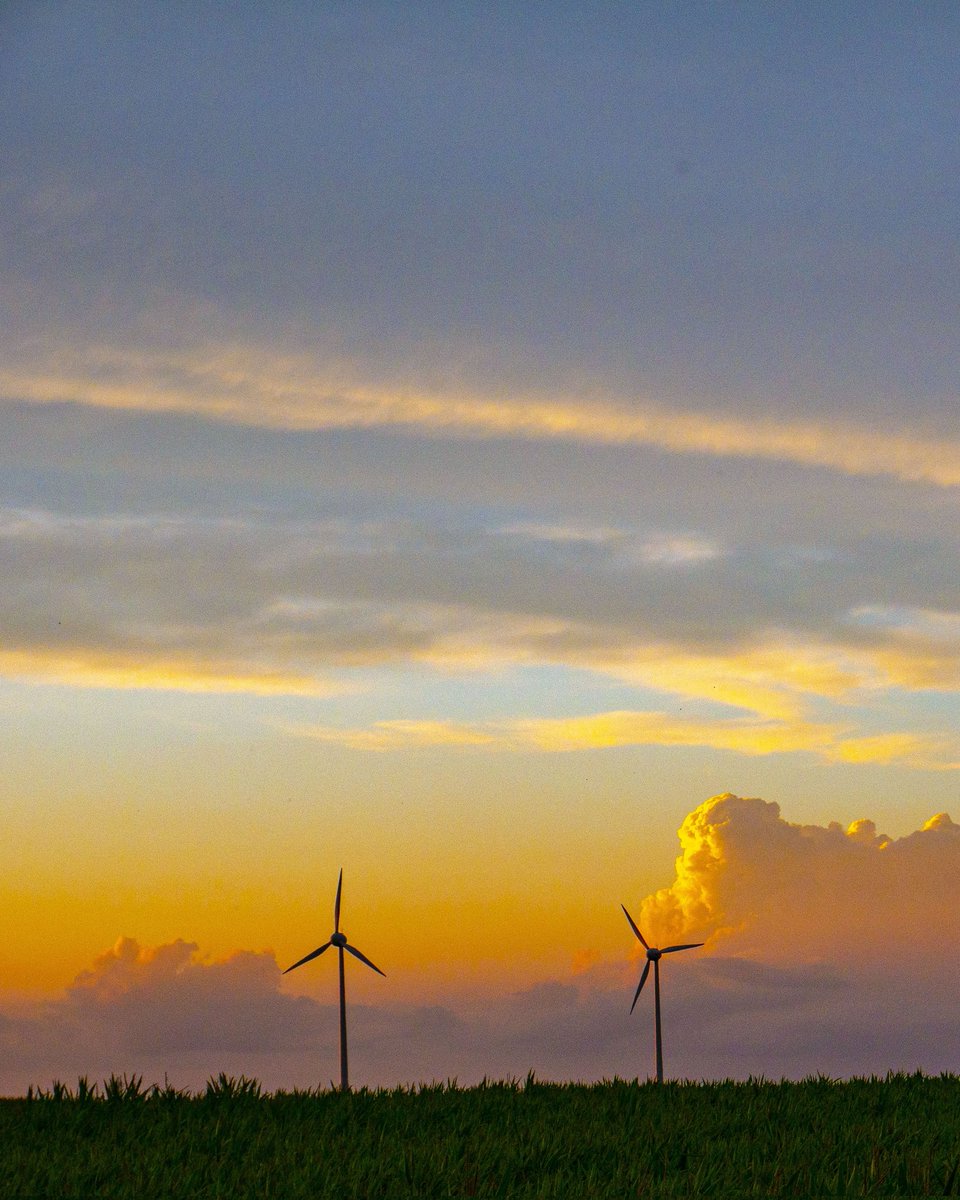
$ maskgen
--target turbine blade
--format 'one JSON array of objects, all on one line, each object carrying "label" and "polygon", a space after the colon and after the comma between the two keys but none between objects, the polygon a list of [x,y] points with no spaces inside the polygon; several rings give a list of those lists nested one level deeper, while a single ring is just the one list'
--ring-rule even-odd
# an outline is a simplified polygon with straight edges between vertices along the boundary
[{"label": "turbine blade", "polygon": [[312,952],[299,960],[282,973],[285,974],[313,959],[321,955],[324,951],[330,947],[331,943],[329,941],[322,946]]},{"label": "turbine blade", "polygon": [[381,971],[378,967],[361,952],[347,943],[343,948],[367,965],[375,971],[385,977],[385,973]]},{"label": "turbine blade", "polygon": [[632,929],[636,936],[646,949],[650,949],[646,941],[624,905],[620,904]]},{"label": "turbine blade", "polygon": [[342,880],[343,870],[341,866],[338,882],[335,904],[335,932],[339,932],[339,926],[341,902]]},{"label": "turbine blade", "polygon": [[630,1012],[632,1014],[648,976],[650,968],[650,960],[647,960],[644,967],[631,1007]]},{"label": "turbine blade", "polygon": [[663,954],[694,948],[704,945],[704,943],[696,943],[692,944],[675,945],[665,948],[660,952]]}]

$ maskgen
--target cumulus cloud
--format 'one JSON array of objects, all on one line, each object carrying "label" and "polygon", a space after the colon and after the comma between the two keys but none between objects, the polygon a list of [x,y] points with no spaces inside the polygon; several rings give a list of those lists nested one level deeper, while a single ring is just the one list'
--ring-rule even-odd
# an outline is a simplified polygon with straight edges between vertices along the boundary
[{"label": "cumulus cloud", "polygon": [[794,824],[784,820],[776,803],[724,793],[705,802],[687,816],[678,832],[681,844],[674,883],[643,900],[639,918],[660,941],[707,939],[719,953],[739,953],[774,961],[823,961],[889,965],[892,955],[933,969],[960,940],[960,828],[945,812],[932,817],[920,830],[893,840],[865,818],[844,828],[835,821],[826,826]]}]

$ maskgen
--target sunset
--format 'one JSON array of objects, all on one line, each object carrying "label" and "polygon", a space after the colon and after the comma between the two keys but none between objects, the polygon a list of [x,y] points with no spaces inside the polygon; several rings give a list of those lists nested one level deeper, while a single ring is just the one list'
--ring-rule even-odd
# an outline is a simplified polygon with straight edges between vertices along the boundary
[{"label": "sunset", "polygon": [[0,789],[0,1095],[113,1072],[195,1089],[222,1070],[279,1089],[327,1087],[338,1078],[337,955],[280,973],[330,938],[340,869],[345,931],[387,978],[346,957],[351,1084],[369,1088],[535,1077],[560,1083],[653,1075],[653,998],[628,1011],[644,960],[621,904],[653,946],[704,942],[663,967],[665,1076],[674,1080],[960,1071],[960,463],[958,299],[960,12],[943,5],[679,5],[8,4],[0,13],[2,308],[0,327]]}]

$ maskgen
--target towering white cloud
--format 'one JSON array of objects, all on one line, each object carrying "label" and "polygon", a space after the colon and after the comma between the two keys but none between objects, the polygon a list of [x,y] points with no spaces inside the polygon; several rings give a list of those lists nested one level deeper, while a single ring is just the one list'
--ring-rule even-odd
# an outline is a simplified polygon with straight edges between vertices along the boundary
[{"label": "towering white cloud", "polygon": [[679,831],[681,850],[673,883],[644,900],[640,910],[642,921],[659,941],[673,941],[689,937],[708,938],[716,952],[745,954],[775,961],[817,960],[886,966],[893,955],[930,967],[948,957],[960,940],[960,827],[945,813],[937,814],[912,834],[894,840],[879,831],[870,819],[857,820],[845,829],[835,821],[826,826],[793,824],[783,819],[777,803],[727,794],[711,798],[688,815]]}]

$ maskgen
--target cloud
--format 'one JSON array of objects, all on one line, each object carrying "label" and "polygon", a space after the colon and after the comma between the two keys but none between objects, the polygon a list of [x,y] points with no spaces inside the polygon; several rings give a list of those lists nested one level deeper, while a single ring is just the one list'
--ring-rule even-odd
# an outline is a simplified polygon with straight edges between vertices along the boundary
[{"label": "cloud", "polygon": [[199,945],[181,940],[155,947],[141,947],[134,939],[121,937],[111,949],[97,956],[91,968],[80,973],[67,991],[65,1004],[78,1024],[90,1031],[106,1020],[118,1053],[219,1051],[227,1053],[276,1051],[276,1045],[271,1046],[278,969],[272,953],[240,951],[221,961],[206,962],[199,957]]},{"label": "cloud", "polygon": [[611,711],[570,718],[529,718],[471,724],[449,720],[384,720],[364,729],[291,722],[277,724],[287,733],[358,750],[381,751],[444,746],[518,751],[569,752],[629,746],[702,746],[754,756],[805,751],[831,762],[876,763],[906,762],[916,766],[949,768],[955,765],[944,759],[946,748],[934,739],[905,732],[863,737],[847,737],[843,728],[797,720],[791,723],[760,720],[688,719],[654,711]]},{"label": "cloud", "polygon": [[240,517],[150,515],[70,516],[41,509],[0,509],[0,562],[10,565],[2,612],[6,653],[20,656],[18,673],[27,671],[34,654],[38,673],[113,667],[132,671],[137,656],[177,677],[195,671],[198,681],[236,675],[264,689],[306,690],[324,668],[405,660],[441,663],[561,662],[680,694],[731,704],[776,720],[794,718],[802,696],[836,697],[917,676],[945,689],[960,686],[960,642],[912,638],[882,622],[848,619],[856,594],[851,574],[848,595],[836,594],[840,572],[832,567],[807,611],[797,609],[789,576],[781,589],[747,588],[744,571],[761,581],[783,572],[774,554],[748,563],[742,555],[686,557],[676,536],[624,531],[583,553],[583,539],[525,536],[522,548],[511,533],[406,520],[293,520],[259,514]]},{"label": "cloud", "polygon": [[[81,973],[61,997],[44,1002],[10,1004],[0,1011],[0,1093],[11,1094],[56,1077],[70,1081],[84,1073],[96,1079],[110,1073],[142,1073],[148,1082],[166,1077],[179,1086],[197,1087],[219,1070],[258,1076],[268,1087],[326,1085],[337,1073],[337,1005],[282,991],[280,970],[271,952],[238,951],[219,961],[202,956],[197,945],[181,939],[151,948],[125,936]],[[583,1021],[577,988],[549,980],[529,992],[519,993],[492,1004],[466,1001],[462,1012],[440,1005],[350,1005],[351,1078],[358,1083],[388,1085],[457,1077],[474,1083],[484,1075],[523,1075],[538,1058],[544,1067],[543,1047],[555,1046],[563,1059],[563,1028]],[[544,1014],[559,1028],[538,1029]]]},{"label": "cloud", "polygon": [[902,763],[951,770],[960,758],[951,729],[883,705],[891,696],[898,707],[914,688],[960,689],[960,653],[955,614],[945,609],[851,605],[859,584],[840,585],[833,566],[823,588],[802,588],[812,598],[807,611],[796,610],[790,579],[772,589],[763,581],[784,575],[775,560],[736,552],[694,534],[601,526],[445,525],[433,520],[355,518],[295,519],[261,513],[232,516],[149,514],[69,515],[39,508],[0,508],[0,564],[10,582],[0,599],[0,674],[12,679],[71,686],[323,698],[367,689],[364,668],[425,669],[438,673],[516,670],[543,665],[590,673],[595,680],[661,695],[579,715],[449,721],[444,714],[397,711],[366,727],[296,726],[296,732],[371,749],[440,744],[565,750],[604,745],[700,745],[750,754],[810,751],[829,761]]},{"label": "cloud", "polygon": [[951,689],[957,686],[958,675],[955,657],[960,651],[960,612],[916,605],[870,605],[857,608],[849,613],[850,626],[883,632],[883,640],[876,646],[875,657],[879,669],[885,672],[891,680],[906,687],[937,689]]},{"label": "cloud", "polygon": [[369,728],[340,728],[318,724],[288,722],[278,723],[277,727],[289,734],[331,744],[341,745],[351,749],[379,752],[391,750],[433,747],[471,747],[502,748],[506,745],[515,745],[491,729],[451,721],[429,720],[423,721],[398,720],[377,722]]},{"label": "cloud", "polygon": [[823,747],[820,752],[826,761],[846,763],[873,763],[884,764],[898,762],[924,769],[953,770],[960,766],[951,756],[954,752],[947,739],[932,737],[905,731],[894,731],[881,734],[843,738]]},{"label": "cloud", "polygon": [[734,749],[751,755],[812,748],[822,741],[826,731],[813,726],[802,727],[752,721],[701,721],[672,717],[664,713],[619,711],[599,713],[573,718],[524,720],[513,726],[521,740],[537,749],[558,751],[646,744],[669,745],[707,745],[721,749]]},{"label": "cloud", "polygon": [[79,647],[65,651],[44,647],[25,651],[0,651],[0,676],[16,680],[74,687],[223,694],[238,693],[257,696],[298,696],[328,697],[352,690],[347,683],[336,683],[293,673],[285,674],[271,669],[247,670],[235,663],[206,661],[200,657],[190,660],[173,655],[163,656],[148,646],[137,653]]},{"label": "cloud", "polygon": [[567,440],[586,444],[652,447],[675,454],[727,458],[756,458],[828,469],[850,475],[888,475],[903,481],[922,481],[949,488],[960,486],[960,442],[900,426],[886,429],[835,419],[800,421],[783,418],[744,419],[722,413],[684,410],[647,399],[491,394],[433,391],[401,382],[390,387],[364,384],[360,369],[341,361],[333,371],[324,361],[302,353],[280,353],[266,345],[185,346],[177,351],[64,345],[61,339],[29,364],[9,365],[0,372],[0,395],[36,403],[75,403],[110,409],[200,413],[215,419],[270,428],[296,430],[384,428],[443,436]]},{"label": "cloud", "polygon": [[791,824],[783,819],[777,803],[725,794],[710,799],[688,815],[679,831],[681,846],[674,882],[643,901],[638,920],[659,942],[708,939],[713,950],[783,961],[849,963],[861,969],[871,962],[889,968],[892,956],[932,969],[944,958],[945,948],[960,941],[960,828],[944,812],[932,818],[919,830],[896,840],[878,832],[870,820],[859,820],[847,827]]},{"label": "cloud", "polygon": [[61,997],[38,1003],[14,1005],[7,1011],[0,1035],[7,1063],[3,1084],[12,1090],[53,1077],[141,1072],[162,1082],[164,1073],[188,1072],[192,1081],[218,1061],[233,1065],[248,1060],[267,1072],[275,1063],[279,1048],[277,1029],[277,966],[271,954],[241,951],[218,963],[202,960],[196,944],[180,940],[158,947],[142,947],[132,938],[120,938],[112,948],[97,956],[90,969],[81,972]]},{"label": "cloud", "polygon": [[[242,969],[214,979],[216,965],[193,965],[193,978],[168,974],[116,994],[77,999],[72,988],[66,999],[0,1011],[0,1094],[22,1094],[30,1084],[136,1072],[147,1080],[197,1088],[218,1071],[257,1076],[268,1088],[329,1086],[338,1075],[337,1006],[265,988]],[[960,1048],[955,1001],[946,992],[925,995],[922,1011],[916,1008],[917,984],[900,973],[872,987],[836,966],[778,967],[755,960],[707,957],[672,962],[662,973],[667,1074],[679,1078],[799,1077],[819,1072],[836,1075],[922,1068],[932,1072],[955,1069]],[[647,1077],[653,1069],[653,1030],[649,996],[628,1012],[638,973],[619,964],[568,981],[551,979],[518,992],[442,1005],[349,1005],[351,1079],[355,1085],[390,1086],[455,1078],[465,1085],[487,1078],[522,1078],[532,1069],[540,1078],[557,1080]],[[601,975],[617,977],[616,986],[595,981]]]},{"label": "cloud", "polygon": [[[960,1047],[956,946],[960,930],[960,827],[942,812],[905,837],[890,839],[864,818],[847,827],[790,824],[774,803],[723,794],[691,811],[680,829],[681,851],[674,883],[630,906],[650,940],[708,940],[705,948],[665,960],[662,977],[668,1075],[707,1078],[884,1072],[889,1069],[956,1070]],[[152,948],[123,936],[56,998],[0,1003],[0,1091],[9,1094],[52,1079],[125,1072],[196,1088],[219,1070],[257,1075],[269,1087],[314,1086],[336,1075],[338,1023],[334,988],[327,1003],[291,993],[272,952],[241,950],[215,961],[183,938]],[[546,978],[521,991],[455,995],[444,1004],[431,1003],[429,978],[424,978],[421,1004],[391,1004],[387,982],[381,1003],[350,1005],[351,1073],[355,1083],[390,1085],[456,1077],[465,1084],[487,1077],[597,1078],[647,1074],[652,1067],[652,1024],[647,996],[632,1017],[628,1008],[639,970],[631,936],[614,904],[610,919],[623,929],[624,958],[603,961],[588,947],[570,947],[571,973],[565,978]]]},{"label": "cloud", "polygon": [[639,538],[629,529],[606,526],[565,525],[531,522],[517,522],[498,528],[495,533],[519,539],[532,548],[553,543],[580,546],[586,550],[594,547],[607,549],[616,557],[621,557],[625,563],[659,564],[665,567],[675,567],[720,558],[724,549],[713,540],[696,535],[659,532],[645,538]]}]

